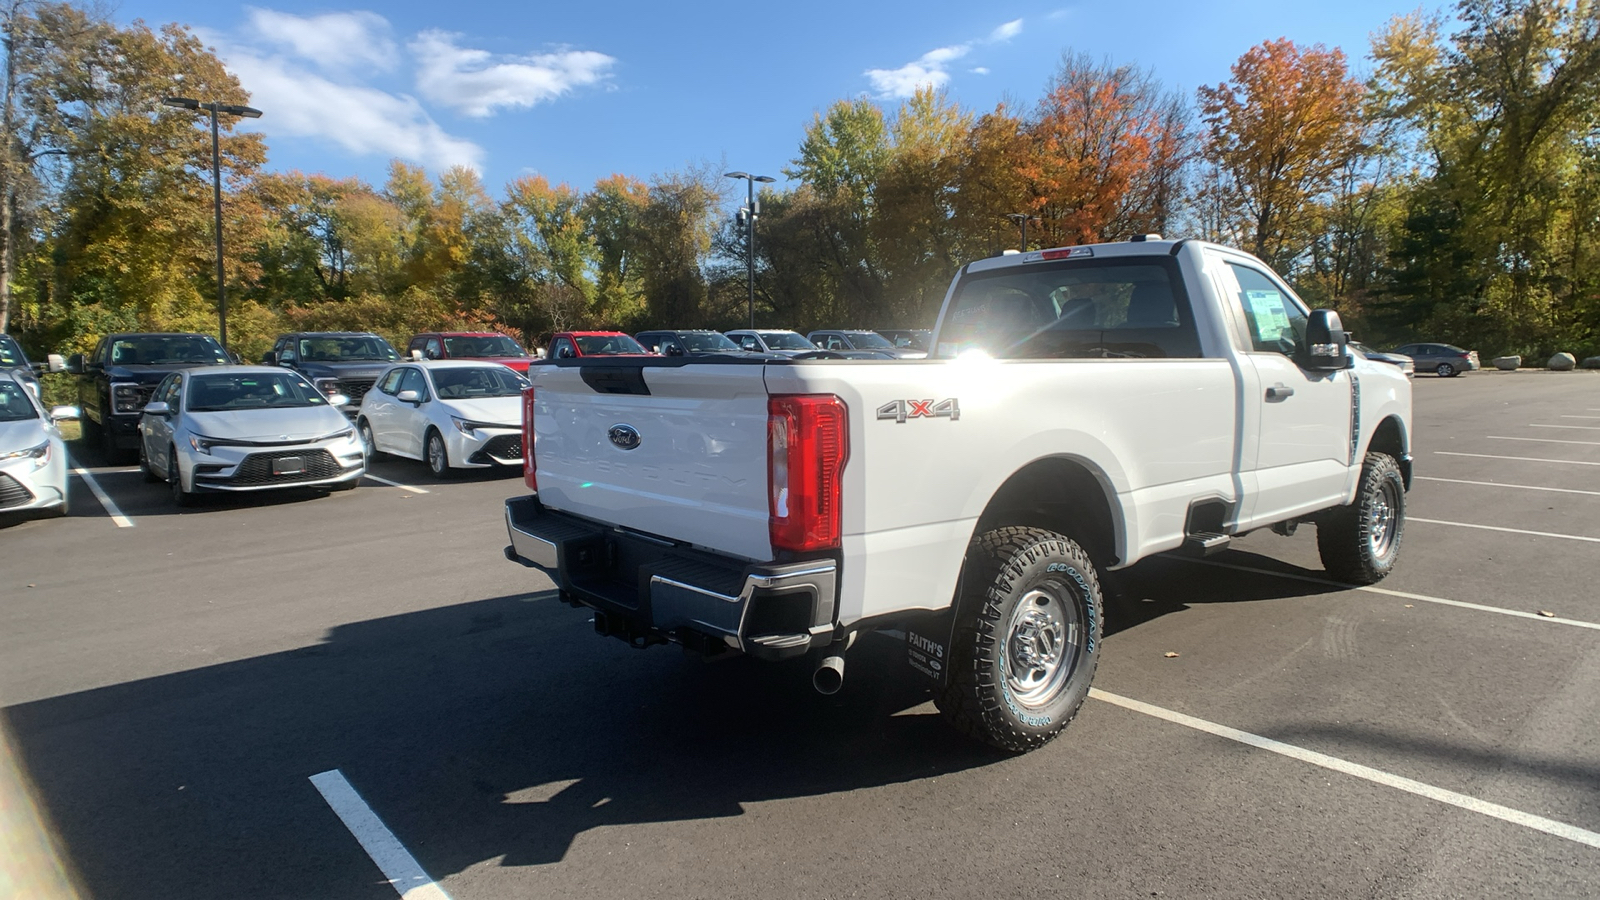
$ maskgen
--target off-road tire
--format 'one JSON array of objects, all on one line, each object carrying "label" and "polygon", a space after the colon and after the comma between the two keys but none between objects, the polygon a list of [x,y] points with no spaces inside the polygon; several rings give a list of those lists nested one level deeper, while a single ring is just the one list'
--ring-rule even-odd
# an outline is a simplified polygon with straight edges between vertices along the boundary
[{"label": "off-road tire", "polygon": [[[1103,620],[1104,601],[1097,574],[1088,554],[1071,538],[1036,527],[1004,527],[980,535],[969,545],[951,644],[948,681],[935,702],[947,721],[967,736],[1010,752],[1027,752],[1048,743],[1072,721],[1087,696],[1097,663]],[[1066,672],[1046,682],[1047,693],[1024,700],[1016,691],[1012,670],[1017,650],[1007,646],[1015,635],[1019,614],[1049,612],[1051,602],[1059,604],[1054,612],[1064,622],[1061,663]],[[1018,610],[1025,600],[1032,609]]]},{"label": "off-road tire", "polygon": [[1405,521],[1405,486],[1399,466],[1394,457],[1378,452],[1369,452],[1365,458],[1354,503],[1325,512],[1317,522],[1318,549],[1326,571],[1334,579],[1348,584],[1369,585],[1380,581],[1394,569],[1401,545]]}]

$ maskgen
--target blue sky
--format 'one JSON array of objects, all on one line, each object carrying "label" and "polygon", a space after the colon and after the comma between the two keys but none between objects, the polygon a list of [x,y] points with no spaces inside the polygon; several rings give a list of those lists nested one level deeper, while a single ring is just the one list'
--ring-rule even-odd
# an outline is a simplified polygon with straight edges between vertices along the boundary
[{"label": "blue sky", "polygon": [[1012,2],[867,3],[820,0],[807,4],[604,2],[523,3],[413,2],[341,6],[282,0],[246,5],[188,0],[123,0],[118,19],[188,23],[216,48],[266,114],[251,126],[267,134],[271,167],[381,180],[391,157],[425,165],[433,174],[454,163],[476,166],[492,191],[519,174],[536,172],[581,188],[615,172],[643,177],[700,162],[781,176],[813,115],[841,97],[871,96],[891,106],[917,83],[936,82],[962,105],[983,111],[1003,99],[1026,104],[1038,97],[1065,48],[1152,67],[1164,83],[1191,96],[1195,86],[1223,81],[1232,62],[1251,45],[1276,37],[1343,47],[1359,68],[1371,33],[1410,6],[1390,2],[1296,3],[1243,0],[1222,4],[1151,2],[1058,5]]}]

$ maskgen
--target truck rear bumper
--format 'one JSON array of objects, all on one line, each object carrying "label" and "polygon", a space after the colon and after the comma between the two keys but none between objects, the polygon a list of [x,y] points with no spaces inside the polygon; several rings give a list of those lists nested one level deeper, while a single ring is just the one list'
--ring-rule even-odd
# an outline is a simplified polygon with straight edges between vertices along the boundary
[{"label": "truck rear bumper", "polygon": [[547,571],[567,600],[594,609],[596,630],[642,646],[671,640],[707,653],[729,648],[768,660],[799,656],[832,640],[837,606],[837,560],[827,557],[796,562],[752,563],[699,550],[661,538],[620,529],[543,507],[535,495],[506,500],[506,520],[511,543],[504,551],[509,560]]}]

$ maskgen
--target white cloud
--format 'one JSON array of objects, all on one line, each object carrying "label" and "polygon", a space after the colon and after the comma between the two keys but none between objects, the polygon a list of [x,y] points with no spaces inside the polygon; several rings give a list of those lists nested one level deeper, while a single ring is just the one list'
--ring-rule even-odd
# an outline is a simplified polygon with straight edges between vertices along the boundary
[{"label": "white cloud", "polygon": [[481,168],[486,154],[481,145],[443,129],[417,97],[385,89],[375,81],[387,72],[415,78],[421,97],[475,117],[487,116],[498,108],[528,107],[604,79],[617,60],[600,53],[564,49],[541,55],[496,59],[488,52],[460,46],[458,35],[436,30],[422,31],[408,45],[410,59],[400,52],[387,19],[374,12],[351,10],[305,16],[251,7],[247,24],[231,35],[196,28],[197,35],[214,49],[266,115],[258,127],[274,136],[315,138],[352,154],[397,157],[438,169],[458,165]]},{"label": "white cloud", "polygon": [[438,168],[460,165],[481,168],[485,150],[471,141],[451,135],[436,123],[416,99],[357,84],[339,83],[307,70],[280,56],[263,55],[247,49],[218,47],[229,68],[252,95],[252,103],[266,112],[260,127],[274,135],[320,138],[354,155],[378,155],[398,157]]},{"label": "white cloud", "polygon": [[[867,69],[864,74],[868,77],[877,96],[883,99],[903,99],[911,96],[919,89],[944,87],[951,79],[948,64],[967,55],[973,48],[980,45],[1008,41],[1023,31],[1023,19],[1018,18],[996,27],[986,38],[934,49],[924,54],[916,60],[894,69]],[[976,74],[985,75],[990,72],[984,66],[968,70]]]},{"label": "white cloud", "polygon": [[615,59],[599,52],[571,50],[496,60],[490,52],[458,46],[459,35],[431,29],[420,33],[408,46],[418,61],[417,88],[426,98],[472,117],[489,117],[497,107],[528,107],[563,95],[575,88],[594,84],[606,78]]},{"label": "white cloud", "polygon": [[991,42],[1007,41],[1021,33],[1023,29],[1023,19],[1019,18],[1005,23],[999,26],[992,31],[988,39]]},{"label": "white cloud", "polygon": [[363,11],[339,12],[303,17],[268,9],[249,8],[249,27],[253,35],[327,71],[344,71],[364,66],[371,66],[383,71],[392,70],[398,61],[397,48],[389,36],[390,26],[387,20],[375,13]]}]

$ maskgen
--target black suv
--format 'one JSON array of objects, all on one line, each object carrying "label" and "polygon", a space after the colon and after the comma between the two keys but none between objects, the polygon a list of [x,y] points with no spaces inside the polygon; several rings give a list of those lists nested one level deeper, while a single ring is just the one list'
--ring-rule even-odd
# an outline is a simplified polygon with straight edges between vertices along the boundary
[{"label": "black suv", "polygon": [[160,381],[173,371],[200,366],[227,365],[233,361],[218,341],[210,335],[194,333],[134,333],[109,335],[101,339],[92,354],[72,354],[67,361],[67,371],[77,377],[77,393],[85,442],[100,444],[108,463],[119,464],[138,446],[141,411]]},{"label": "black suv", "polygon": [[399,353],[382,336],[368,332],[307,332],[280,335],[261,361],[264,365],[278,365],[298,371],[317,386],[325,395],[343,394],[349,398],[349,404],[343,410],[348,417],[354,417],[364,397],[383,370],[399,360]]}]

